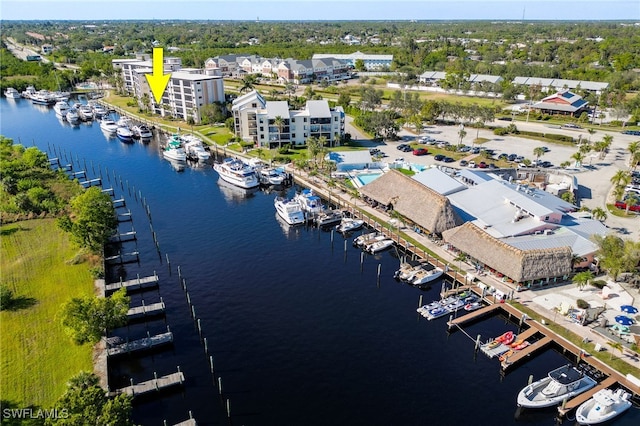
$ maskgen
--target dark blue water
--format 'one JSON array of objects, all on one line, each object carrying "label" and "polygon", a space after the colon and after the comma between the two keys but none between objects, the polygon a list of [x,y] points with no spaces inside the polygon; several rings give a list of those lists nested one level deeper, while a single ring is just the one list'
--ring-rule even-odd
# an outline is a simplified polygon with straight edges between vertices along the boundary
[{"label": "dark blue water", "polygon": [[[497,360],[474,354],[472,341],[461,332],[447,333],[444,319],[427,322],[414,312],[421,294],[426,302],[437,298],[440,282],[424,292],[396,282],[391,278],[399,263],[393,252],[364,257],[348,243],[345,251],[343,237],[311,228],[289,228],[276,219],[273,203],[276,194],[257,191],[249,194],[218,184],[216,173],[209,167],[187,167],[180,173],[160,155],[157,139],[147,145],[122,143],[104,136],[97,123],[72,127],[58,120],[52,110],[38,108],[25,101],[0,100],[0,133],[28,146],[34,144],[50,154],[103,177],[104,187],[114,187],[117,196],[124,196],[135,221],[121,224],[121,231],[137,230],[138,240],[121,246],[122,251],[140,250],[140,262],[110,269],[110,280],[159,273],[161,288],[132,296],[134,305],[164,300],[167,305],[166,317],[113,331],[110,335],[133,339],[170,330],[175,334],[174,346],[145,356],[132,356],[109,361],[112,388],[173,372],[179,367],[186,375],[185,387],[136,401],[134,415],[137,424],[151,425],[172,424],[186,419],[190,410],[201,425],[228,423],[225,405],[229,399],[232,423],[241,425],[506,425],[511,424],[554,425],[555,409],[524,412],[516,421],[515,397],[531,375],[537,378],[567,361],[560,353],[550,349],[502,377]],[[518,328],[499,316],[473,325],[466,330],[470,336],[482,335],[484,339]],[[206,353],[181,284],[183,278],[210,353]],[[640,410],[634,409],[616,423],[633,424],[640,419]],[[210,373],[209,354],[214,358],[215,376]],[[224,392],[221,396],[216,385],[220,376]],[[154,244],[152,231],[156,233],[160,249]]]}]

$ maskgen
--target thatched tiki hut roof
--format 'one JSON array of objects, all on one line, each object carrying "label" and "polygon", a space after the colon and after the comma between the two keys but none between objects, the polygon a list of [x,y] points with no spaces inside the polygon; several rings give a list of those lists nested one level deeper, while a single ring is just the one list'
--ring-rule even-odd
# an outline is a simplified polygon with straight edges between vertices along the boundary
[{"label": "thatched tiki hut roof", "polygon": [[509,245],[505,242],[491,236],[470,221],[463,225],[443,232],[443,240],[488,266],[517,282],[524,282],[537,279],[542,279],[562,276],[570,274],[572,267],[572,251],[570,247],[562,247],[546,249],[522,250]]},{"label": "thatched tiki hut roof", "polygon": [[396,170],[392,170],[359,189],[359,193],[384,205],[391,205],[395,211],[421,227],[433,233],[439,234],[462,223],[462,221],[452,207],[447,198],[409,177]]}]

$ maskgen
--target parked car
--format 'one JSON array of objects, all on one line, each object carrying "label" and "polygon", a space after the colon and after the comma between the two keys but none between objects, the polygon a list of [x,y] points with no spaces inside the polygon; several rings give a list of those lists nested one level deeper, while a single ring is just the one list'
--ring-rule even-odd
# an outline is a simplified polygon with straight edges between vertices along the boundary
[{"label": "parked car", "polygon": [[498,156],[498,160],[506,160],[508,159],[508,155],[505,153],[503,153]]},{"label": "parked car", "polygon": [[477,166],[479,168],[483,169],[488,167],[486,163],[484,161],[480,162]]},{"label": "parked car", "polygon": [[428,154],[428,150],[425,148],[417,148],[412,151],[413,155],[419,156],[426,155]]},{"label": "parked car", "polygon": [[507,156],[507,160],[511,162],[516,161],[517,155],[515,154],[510,154]]},{"label": "parked car", "polygon": [[628,135],[640,136],[640,130],[625,130],[620,133]]},{"label": "parked car", "polygon": [[463,160],[460,161],[460,166],[465,167],[466,165],[467,167],[469,163],[467,162],[469,161]]},{"label": "parked car", "polygon": [[401,144],[400,144],[396,147],[398,150],[402,150],[403,148],[408,147],[408,145],[403,143]]},{"label": "parked car", "polygon": [[445,156],[441,154],[438,154],[434,156],[434,160],[438,161],[442,161],[445,157]]},{"label": "parked car", "polygon": [[467,166],[470,168],[475,168],[476,166],[476,165],[475,161],[472,160],[471,162],[470,160]]},{"label": "parked car", "polygon": [[[616,201],[615,206],[620,209],[626,210],[627,206],[626,202],[622,201]],[[637,204],[629,207],[629,211],[640,212],[640,205],[638,204]]]},{"label": "parked car", "polygon": [[581,129],[582,127],[574,123],[565,123],[562,127],[566,128],[575,129]]},{"label": "parked car", "polygon": [[471,153],[474,154],[479,154],[481,152],[481,148],[479,147],[475,147],[471,149]]},{"label": "parked car", "polygon": [[446,156],[441,160],[446,163],[450,163],[456,161],[453,158]]}]

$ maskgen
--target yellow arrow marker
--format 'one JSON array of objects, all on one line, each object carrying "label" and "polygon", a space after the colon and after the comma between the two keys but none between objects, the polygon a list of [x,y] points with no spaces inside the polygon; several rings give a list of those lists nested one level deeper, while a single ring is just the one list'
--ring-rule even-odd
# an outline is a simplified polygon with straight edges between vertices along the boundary
[{"label": "yellow arrow marker", "polygon": [[153,47],[153,60],[152,75],[147,74],[145,75],[154,97],[156,103],[160,104],[161,100],[170,78],[171,74],[163,74],[164,69],[163,58],[163,48],[159,47]]}]

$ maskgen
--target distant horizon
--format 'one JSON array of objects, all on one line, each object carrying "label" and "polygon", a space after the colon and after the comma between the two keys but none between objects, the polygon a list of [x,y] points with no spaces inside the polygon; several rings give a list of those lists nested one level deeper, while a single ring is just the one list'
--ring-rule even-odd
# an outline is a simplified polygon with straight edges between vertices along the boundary
[{"label": "distant horizon", "polygon": [[2,0],[0,21],[208,21],[275,22],[380,21],[384,22],[397,21],[438,22],[446,21],[555,22],[603,22],[620,21],[627,22],[640,21],[640,3],[636,0],[468,0],[460,1],[432,0],[323,0],[282,0],[278,1],[234,0],[188,0],[177,2],[173,0],[85,0],[81,2],[68,0]]}]

